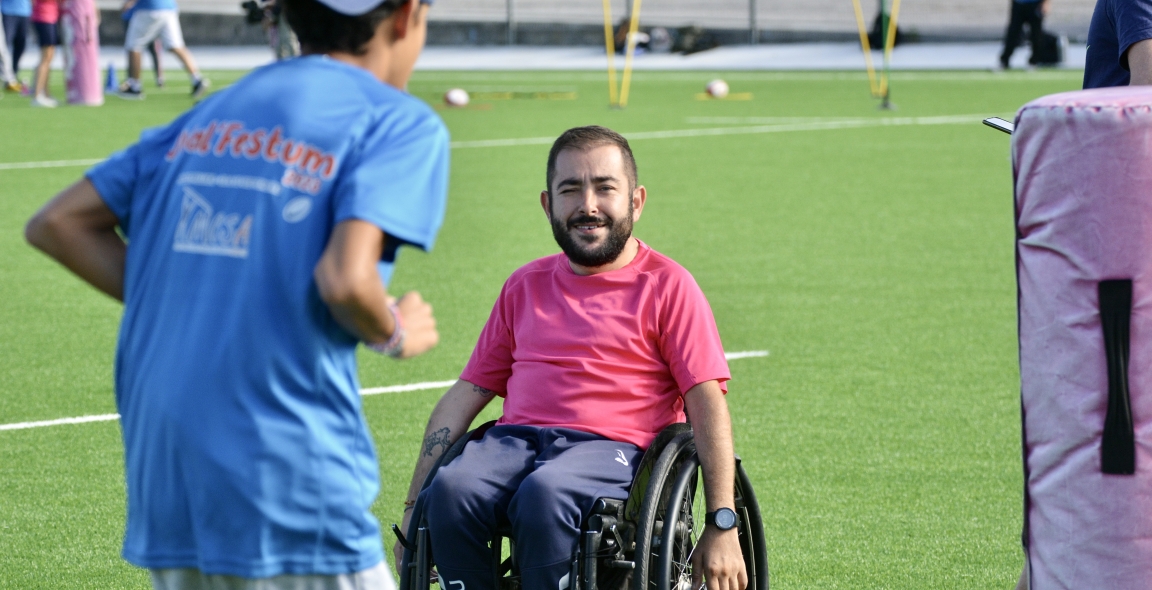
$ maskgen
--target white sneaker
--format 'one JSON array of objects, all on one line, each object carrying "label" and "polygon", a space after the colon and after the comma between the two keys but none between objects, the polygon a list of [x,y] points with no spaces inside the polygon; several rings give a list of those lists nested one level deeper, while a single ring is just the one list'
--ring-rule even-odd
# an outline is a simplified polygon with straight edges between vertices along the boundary
[{"label": "white sneaker", "polygon": [[54,108],[58,107],[58,102],[54,99],[48,96],[38,94],[33,97],[31,101],[31,106],[35,107]]},{"label": "white sneaker", "polygon": [[206,77],[201,76],[192,81],[191,90],[191,96],[194,98],[200,98],[212,84]]}]

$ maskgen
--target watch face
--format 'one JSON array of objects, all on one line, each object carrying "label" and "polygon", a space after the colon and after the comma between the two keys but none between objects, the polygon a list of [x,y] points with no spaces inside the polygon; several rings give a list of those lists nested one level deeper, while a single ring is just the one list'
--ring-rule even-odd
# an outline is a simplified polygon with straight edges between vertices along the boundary
[{"label": "watch face", "polygon": [[714,520],[717,527],[722,530],[727,530],[733,528],[736,523],[736,516],[735,512],[727,508],[721,508],[715,512]]}]

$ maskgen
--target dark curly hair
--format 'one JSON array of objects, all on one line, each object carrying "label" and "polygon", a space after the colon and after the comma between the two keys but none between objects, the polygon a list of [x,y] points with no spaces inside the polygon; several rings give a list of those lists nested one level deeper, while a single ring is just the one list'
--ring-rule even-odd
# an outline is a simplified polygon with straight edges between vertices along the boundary
[{"label": "dark curly hair", "polygon": [[384,0],[376,7],[361,16],[350,16],[339,13],[316,0],[280,0],[283,4],[284,12],[290,26],[296,34],[303,49],[309,53],[326,53],[335,51],[363,55],[366,51],[365,46],[375,33],[381,22],[390,17],[406,0]]}]

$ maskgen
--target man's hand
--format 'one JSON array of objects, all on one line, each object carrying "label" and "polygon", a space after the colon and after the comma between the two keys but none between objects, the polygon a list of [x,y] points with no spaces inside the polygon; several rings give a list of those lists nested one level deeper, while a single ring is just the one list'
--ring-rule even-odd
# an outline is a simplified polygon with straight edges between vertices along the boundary
[{"label": "man's hand", "polygon": [[748,584],[747,573],[739,543],[737,529],[722,531],[712,526],[707,526],[698,541],[691,558],[693,580],[692,589],[700,589],[705,582],[708,590],[744,590]]},{"label": "man's hand", "polygon": [[431,305],[423,300],[418,292],[412,291],[389,303],[395,303],[400,312],[401,318],[405,333],[403,348],[400,358],[409,358],[423,354],[438,344],[439,337]]},{"label": "man's hand", "polygon": [[[393,547],[394,561],[395,567],[398,572],[400,570],[405,549],[398,538]],[[412,516],[413,510],[406,507],[400,527],[401,532],[407,537],[409,524]],[[410,543],[414,543],[416,539],[407,539]]]}]

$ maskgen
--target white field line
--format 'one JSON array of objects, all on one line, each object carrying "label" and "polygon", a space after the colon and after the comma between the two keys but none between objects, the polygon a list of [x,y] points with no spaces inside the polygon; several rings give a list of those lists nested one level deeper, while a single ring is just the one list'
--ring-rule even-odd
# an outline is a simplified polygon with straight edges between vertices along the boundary
[{"label": "white field line", "polygon": [[765,350],[758,351],[749,351],[725,353],[726,360],[735,360],[747,358],[756,358],[769,356],[769,351]]},{"label": "white field line", "polygon": [[[42,421],[0,424],[0,431],[11,430],[18,430],[61,425],[95,422],[113,421],[119,419],[119,414],[102,414]],[[454,384],[456,379],[443,381],[425,382],[382,387],[366,388],[359,390],[362,396],[446,388]],[[765,357],[769,355],[769,351],[745,351],[741,352],[725,353],[726,359],[733,360],[746,358]]]},{"label": "white field line", "polygon": [[0,163],[0,171],[8,170],[46,168],[72,167],[89,166],[102,162],[104,158],[98,159],[87,159],[27,162]]},{"label": "white field line", "polygon": [[854,117],[726,117],[722,116],[700,117],[686,117],[684,122],[692,124],[731,125],[780,125],[826,123],[855,123],[861,121],[895,121],[896,125],[917,124],[923,125],[961,123],[979,121],[989,116],[1000,115],[1010,118],[1014,113],[1003,112],[996,113],[940,116],[911,118],[865,119]]},{"label": "white field line", "polygon": [[449,387],[457,381],[454,379],[445,381],[425,382],[402,385],[379,387],[360,389],[361,396],[375,395],[387,393],[396,393]]},{"label": "white field line", "polygon": [[[893,126],[924,125],[941,125],[979,123],[984,117],[980,115],[955,115],[951,116],[870,118],[850,119],[815,119],[764,125],[687,129],[625,133],[625,137],[631,140],[684,138],[690,137],[762,134],[801,131],[811,131]],[[453,149],[465,149],[535,145],[551,145],[556,137],[529,137],[519,138],[461,141],[450,142]],[[88,166],[100,163],[103,159],[0,163],[0,171],[25,169]]]},{"label": "white field line", "polygon": [[119,414],[106,414],[102,415],[94,415],[33,422],[13,423],[0,425],[0,431],[7,430],[16,430],[70,424],[78,424],[92,422],[113,421],[119,418]]},{"label": "white field line", "polygon": [[[977,124],[985,117],[981,115],[952,115],[950,116],[873,118],[822,120],[813,120],[762,125],[689,129],[626,133],[622,134],[629,140],[662,139],[708,136],[746,135],[801,131],[811,131],[891,126],[926,125]],[[533,137],[525,138],[481,140],[452,142],[451,147],[457,149],[522,146],[527,145],[550,145],[555,141],[555,137]]]}]

